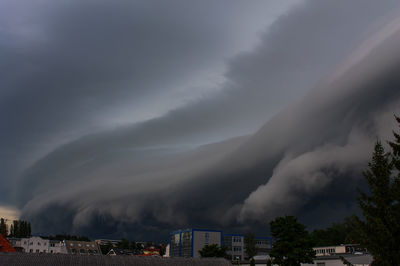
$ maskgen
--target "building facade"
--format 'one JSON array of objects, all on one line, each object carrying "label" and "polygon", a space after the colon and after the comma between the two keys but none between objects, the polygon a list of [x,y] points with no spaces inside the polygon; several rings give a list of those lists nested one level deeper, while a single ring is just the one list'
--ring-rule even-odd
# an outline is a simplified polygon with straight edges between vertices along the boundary
[{"label": "building facade", "polygon": [[86,241],[78,241],[66,240],[64,241],[67,254],[91,255],[97,255],[101,254],[98,245],[94,241],[90,242]]},{"label": "building facade", "polygon": [[12,245],[18,252],[31,253],[66,253],[66,249],[62,247],[64,246],[62,241],[45,239],[40,237],[31,237],[29,238],[9,238],[9,240]]},{"label": "building facade", "polygon": [[316,251],[316,256],[327,256],[339,254],[354,254],[367,253],[366,249],[357,244],[345,244],[347,245],[329,246],[322,247],[318,247],[312,248]]},{"label": "building facade", "polygon": [[200,254],[199,252],[204,246],[209,245],[216,244],[221,247],[222,245],[222,231],[218,230],[198,229],[191,228],[193,229],[179,230],[171,233],[170,238],[170,257],[188,257],[199,258]]},{"label": "building facade", "polygon": [[272,238],[268,237],[255,237],[257,251],[257,255],[268,255],[270,252],[272,248],[273,241]]},{"label": "building facade", "polygon": [[231,260],[243,260],[245,256],[244,245],[244,236],[239,234],[224,234],[223,237],[223,244],[227,249],[227,254],[230,256]]},{"label": "building facade", "polygon": [[[223,246],[227,247],[227,254],[230,256],[231,260],[243,260],[247,258],[245,251],[244,239],[244,235],[238,234],[223,234]],[[255,237],[256,246],[257,250],[257,256],[264,255],[268,255],[272,248],[272,238],[266,237]]]},{"label": "building facade", "polygon": [[21,250],[26,253],[47,253],[49,250],[49,245],[50,241],[48,239],[44,239],[40,237],[31,237],[29,238],[22,238],[18,241],[16,241],[16,246],[17,246],[23,249]]}]

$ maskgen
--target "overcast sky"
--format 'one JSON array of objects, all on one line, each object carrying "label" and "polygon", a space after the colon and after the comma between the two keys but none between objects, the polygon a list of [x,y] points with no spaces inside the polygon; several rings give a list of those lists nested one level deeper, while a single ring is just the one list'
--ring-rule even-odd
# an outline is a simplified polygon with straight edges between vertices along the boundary
[{"label": "overcast sky", "polygon": [[314,215],[320,214],[324,203],[316,204],[323,190],[332,200],[345,177],[353,180],[348,188],[351,197],[339,202],[323,222],[328,223],[355,211],[352,194],[357,186],[363,184],[358,173],[364,168],[375,137],[390,138],[392,114],[398,111],[396,81],[398,36],[398,2],[390,0],[377,2],[372,0],[338,1],[297,0],[287,1],[48,1],[1,1],[0,6],[0,76],[2,83],[0,94],[0,166],[1,170],[0,205],[32,221],[35,230],[41,234],[67,232],[104,236],[157,237],[173,229],[194,226],[223,227],[240,231],[284,213],[295,213],[311,226]]}]

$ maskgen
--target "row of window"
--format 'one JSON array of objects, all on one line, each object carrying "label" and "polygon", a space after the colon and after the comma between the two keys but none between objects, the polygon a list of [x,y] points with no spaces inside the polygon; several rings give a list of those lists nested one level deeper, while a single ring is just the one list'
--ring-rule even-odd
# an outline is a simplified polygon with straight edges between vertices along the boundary
[{"label": "row of window", "polygon": [[[79,247],[82,247],[82,244],[80,243],[79,242],[77,246]],[[70,243],[71,248],[73,245],[74,247],[74,243]],[[90,247],[90,245],[90,244],[86,244],[86,247]],[[91,244],[91,246],[94,248],[95,247],[94,244]]]},{"label": "row of window", "polygon": [[[33,245],[35,243],[31,242],[30,241],[29,245]],[[36,243],[38,244],[36,245],[41,246],[41,243],[39,242]],[[45,246],[48,244],[45,242],[42,244]],[[24,243],[25,246],[27,243],[27,241],[22,242]]]},{"label": "row of window", "polygon": [[316,253],[319,254],[328,254],[335,253],[335,249],[333,248],[329,248],[325,249],[316,249]]},{"label": "row of window", "polygon": [[[42,250],[41,252],[38,248],[37,250],[36,248],[35,253],[47,253],[47,250]],[[33,249],[31,249],[30,248],[29,253],[34,253]],[[50,252],[53,253],[53,251]]]},{"label": "row of window", "polygon": [[242,237],[238,236],[234,236],[233,238],[233,242],[242,242]]},{"label": "row of window", "polygon": [[[79,252],[79,254],[97,254],[97,250],[91,250],[89,249],[86,253],[86,250],[84,249],[80,249]],[[71,253],[73,254],[77,254],[77,250],[75,249],[71,249]]]},{"label": "row of window", "polygon": [[242,251],[242,247],[240,246],[233,246],[233,251]]}]

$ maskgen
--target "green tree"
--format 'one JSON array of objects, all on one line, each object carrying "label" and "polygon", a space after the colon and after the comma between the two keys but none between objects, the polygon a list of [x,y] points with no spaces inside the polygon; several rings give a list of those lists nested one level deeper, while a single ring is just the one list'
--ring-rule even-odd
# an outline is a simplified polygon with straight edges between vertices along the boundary
[{"label": "green tree", "polygon": [[130,248],[130,244],[129,240],[128,240],[124,238],[122,238],[121,241],[118,242],[117,247],[118,248],[124,249],[128,249]]},{"label": "green tree", "polygon": [[312,248],[314,244],[310,235],[307,231],[304,225],[298,222],[296,218],[292,216],[287,216],[283,217],[279,217],[270,222],[271,233],[275,240],[270,254],[273,264],[288,266],[298,266],[302,263],[313,263],[313,259],[315,258],[315,252]]},{"label": "green tree", "polygon": [[202,250],[199,251],[201,257],[226,257],[226,247],[220,247],[216,244],[212,244],[210,245],[205,245]]},{"label": "green tree", "polygon": [[[360,233],[360,238],[364,241],[360,243],[373,255],[374,259],[373,265],[400,265],[400,192],[400,177],[397,170],[397,175],[393,175],[394,168],[399,171],[399,156],[400,138],[399,134],[395,133],[395,142],[389,142],[393,152],[392,155],[386,152],[380,141],[376,141],[371,161],[368,165],[368,169],[363,172],[369,187],[369,194],[359,191],[358,202],[363,214],[364,219],[357,219]],[[399,123],[400,119],[396,118]]]},{"label": "green tree", "polygon": [[0,234],[4,236],[5,237],[9,236],[8,235],[8,230],[7,225],[4,218],[1,218],[0,221]]},{"label": "green tree", "polygon": [[246,253],[248,258],[251,260],[253,260],[253,258],[257,253],[256,242],[253,234],[249,233],[245,235],[244,240],[244,249]]},{"label": "green tree", "polygon": [[14,220],[11,226],[10,227],[10,236],[19,238],[30,237],[31,235],[31,226],[29,222],[21,220]]},{"label": "green tree", "polygon": [[330,246],[344,244],[359,244],[359,239],[357,234],[358,226],[355,222],[356,216],[351,216],[346,218],[345,218],[344,222],[340,223],[334,223],[329,227],[325,229],[316,229],[311,233],[315,246]]}]

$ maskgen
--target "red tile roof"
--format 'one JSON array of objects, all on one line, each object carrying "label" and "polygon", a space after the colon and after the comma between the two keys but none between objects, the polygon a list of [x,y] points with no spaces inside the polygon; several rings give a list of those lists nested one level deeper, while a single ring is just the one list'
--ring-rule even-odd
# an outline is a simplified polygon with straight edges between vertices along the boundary
[{"label": "red tile roof", "polygon": [[6,238],[4,238],[0,233],[0,252],[16,252],[15,250]]}]

